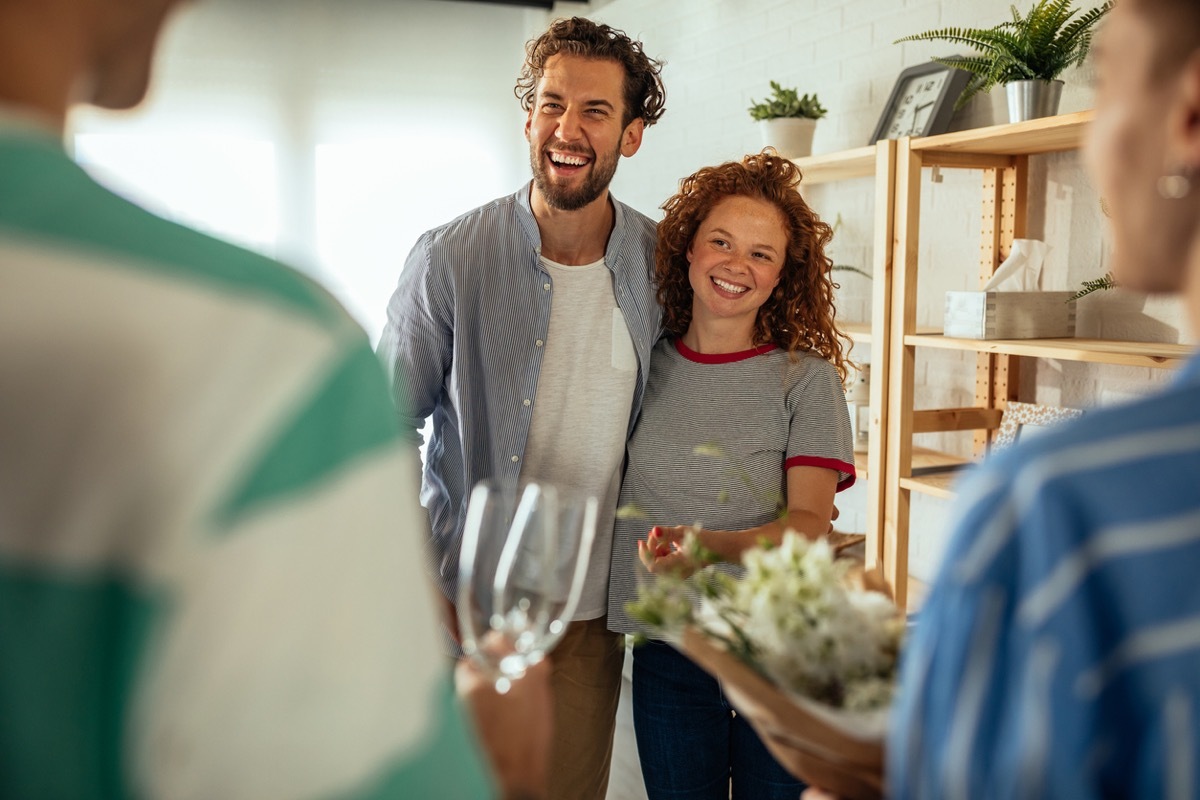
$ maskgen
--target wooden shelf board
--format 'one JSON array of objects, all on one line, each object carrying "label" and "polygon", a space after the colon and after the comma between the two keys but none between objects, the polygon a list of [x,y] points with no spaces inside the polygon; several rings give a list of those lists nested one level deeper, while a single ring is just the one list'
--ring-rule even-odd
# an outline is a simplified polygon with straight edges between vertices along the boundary
[{"label": "wooden shelf board", "polygon": [[912,447],[912,467],[916,469],[949,466],[959,466],[971,463],[971,459],[958,456],[928,448],[918,447]]},{"label": "wooden shelf board", "polygon": [[1194,347],[1181,344],[1135,342],[1130,341],[1074,338],[1053,339],[983,340],[945,337],[939,334],[918,333],[905,336],[904,344],[954,350],[1004,354],[1070,361],[1157,368],[1172,368],[1178,366],[1193,354]]},{"label": "wooden shelf board", "polygon": [[842,333],[856,343],[871,343],[871,331],[869,323],[857,322],[847,322],[839,321],[837,324]]},{"label": "wooden shelf board", "polygon": [[[953,499],[954,495],[953,486],[961,474],[961,470],[950,470],[943,472],[936,472],[901,478],[899,482],[902,488],[946,499]],[[947,466],[962,466],[971,463],[970,459],[926,448],[914,447],[912,451],[912,469],[917,470]]]},{"label": "wooden shelf board", "polygon": [[955,495],[953,488],[959,476],[959,472],[955,471],[921,476],[917,477],[901,478],[899,484],[901,488],[948,500],[954,499]]},{"label": "wooden shelf board", "polygon": [[[855,322],[837,321],[838,326],[842,333],[856,343],[870,344],[872,340],[872,331],[869,323],[863,322]],[[942,327],[918,326],[917,335],[936,334],[941,334]]]},{"label": "wooden shelf board", "polygon": [[1072,150],[1080,147],[1088,124],[1094,119],[1094,111],[1089,110],[1027,121],[954,132],[911,140],[911,150],[918,154],[942,152],[996,155],[1025,155]]},{"label": "wooden shelf board", "polygon": [[793,160],[800,169],[803,176],[801,187],[845,179],[874,176],[876,166],[876,145],[862,147],[833,153],[810,156]]},{"label": "wooden shelf board", "polygon": [[868,473],[868,453],[864,452],[854,452],[854,463],[856,471],[856,477],[859,479],[867,479]]}]

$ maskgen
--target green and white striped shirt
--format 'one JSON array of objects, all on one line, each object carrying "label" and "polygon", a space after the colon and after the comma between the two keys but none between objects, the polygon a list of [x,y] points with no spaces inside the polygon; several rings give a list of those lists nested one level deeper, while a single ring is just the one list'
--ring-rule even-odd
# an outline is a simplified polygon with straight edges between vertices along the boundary
[{"label": "green and white striped shirt", "polygon": [[0,120],[0,796],[18,798],[212,798],[484,797],[491,789],[453,700],[419,553],[423,536],[415,457],[399,441],[386,381],[364,334],[332,298],[305,277],[265,259],[156,217],[102,188],[69,159],[52,135]]}]

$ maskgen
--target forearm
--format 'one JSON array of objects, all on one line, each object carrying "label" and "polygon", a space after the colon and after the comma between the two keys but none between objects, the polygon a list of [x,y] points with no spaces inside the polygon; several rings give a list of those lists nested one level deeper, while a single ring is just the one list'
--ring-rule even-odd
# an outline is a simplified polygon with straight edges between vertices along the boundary
[{"label": "forearm", "polygon": [[781,542],[785,531],[794,530],[811,539],[818,538],[830,529],[830,520],[808,510],[792,509],[785,518],[741,531],[701,530],[697,531],[697,539],[700,545],[721,560],[736,563],[741,561],[742,555],[746,550],[768,543],[777,547]]}]

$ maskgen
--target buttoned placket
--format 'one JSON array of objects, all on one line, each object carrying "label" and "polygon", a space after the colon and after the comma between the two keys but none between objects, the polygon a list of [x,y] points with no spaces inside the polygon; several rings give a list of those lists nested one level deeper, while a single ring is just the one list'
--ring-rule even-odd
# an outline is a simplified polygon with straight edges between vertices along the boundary
[{"label": "buttoned placket", "polygon": [[[541,368],[541,354],[544,353],[545,342],[548,332],[550,309],[549,303],[552,302],[552,283],[549,274],[544,271],[540,264],[540,249],[537,250],[538,264],[537,268],[541,274],[541,288],[546,299],[542,314],[542,336],[534,340],[536,351],[542,351],[536,355],[537,359],[536,372],[533,383],[536,388]],[[533,397],[527,396],[521,399],[521,407],[532,413]],[[521,456],[515,452],[510,455],[510,462],[514,465],[519,465],[521,461]],[[531,423],[531,417],[527,416],[524,420],[526,441]]]}]

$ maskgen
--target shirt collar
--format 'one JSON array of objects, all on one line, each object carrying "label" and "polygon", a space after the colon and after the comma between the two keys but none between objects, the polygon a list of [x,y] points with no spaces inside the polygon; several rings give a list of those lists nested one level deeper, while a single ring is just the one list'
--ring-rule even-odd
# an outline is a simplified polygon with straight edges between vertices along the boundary
[{"label": "shirt collar", "polygon": [[[610,189],[608,195],[614,209],[614,226],[607,243],[604,261],[615,272],[619,259],[619,254],[623,247],[627,230],[626,226],[627,208],[615,198]],[[532,179],[517,193],[518,220],[536,251],[540,254],[541,250],[540,232],[531,207]]]}]

